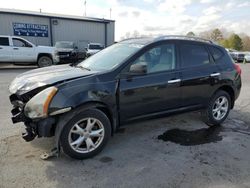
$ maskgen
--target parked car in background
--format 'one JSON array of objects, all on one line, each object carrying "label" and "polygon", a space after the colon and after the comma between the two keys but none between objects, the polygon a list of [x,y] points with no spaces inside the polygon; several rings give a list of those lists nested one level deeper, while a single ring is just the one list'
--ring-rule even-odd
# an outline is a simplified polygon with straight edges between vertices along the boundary
[{"label": "parked car in background", "polygon": [[59,57],[54,47],[44,46],[37,46],[33,44],[27,40],[20,37],[12,36],[6,36],[0,35],[0,63],[3,62],[15,63],[30,64],[36,64],[40,67],[51,66],[49,65],[57,64],[59,61]]},{"label": "parked car in background", "polygon": [[233,49],[227,48],[226,49],[226,50],[235,62],[237,61],[237,55],[235,54],[239,51]]},{"label": "parked car in background", "polygon": [[244,59],[245,57],[245,62],[250,62],[250,52],[249,52],[245,54]]},{"label": "parked car in background", "polygon": [[245,53],[246,52],[235,52],[235,58],[236,62],[243,62],[244,61]]},{"label": "parked car in background", "polygon": [[85,49],[80,49],[74,42],[70,41],[57,41],[55,45],[57,51],[60,59],[60,63],[72,63],[77,62],[81,60],[85,59],[86,55],[86,53]]},{"label": "parked car in background", "polygon": [[103,45],[99,43],[89,43],[87,48],[86,49],[86,57],[88,57],[98,52],[103,49],[104,49],[104,45]]},{"label": "parked car in background", "polygon": [[235,62],[237,61],[237,57],[236,52],[228,52],[229,54]]},{"label": "parked car in background", "polygon": [[80,159],[92,157],[100,152],[119,127],[135,120],[153,118],[172,113],[200,110],[204,121],[208,126],[216,126],[221,124],[227,117],[240,93],[241,87],[241,71],[240,66],[234,63],[224,48],[204,39],[182,36],[163,36],[156,38],[129,39],[113,45],[90,57],[81,63],[73,65],[62,65],[29,71],[18,76],[11,84],[9,88],[11,93],[10,100],[13,106],[12,115],[12,123],[24,122],[27,133],[22,135],[26,141],[30,141],[37,137],[47,137],[56,135],[56,145],[58,149],[62,147],[64,152],[73,158]]}]

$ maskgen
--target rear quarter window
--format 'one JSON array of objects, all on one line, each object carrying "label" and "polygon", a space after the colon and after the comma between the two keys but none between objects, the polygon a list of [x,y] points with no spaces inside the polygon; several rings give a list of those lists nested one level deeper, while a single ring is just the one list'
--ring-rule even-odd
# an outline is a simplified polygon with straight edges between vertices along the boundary
[{"label": "rear quarter window", "polygon": [[219,48],[210,46],[209,49],[213,58],[215,61],[220,59],[224,56],[224,52],[221,50]]}]

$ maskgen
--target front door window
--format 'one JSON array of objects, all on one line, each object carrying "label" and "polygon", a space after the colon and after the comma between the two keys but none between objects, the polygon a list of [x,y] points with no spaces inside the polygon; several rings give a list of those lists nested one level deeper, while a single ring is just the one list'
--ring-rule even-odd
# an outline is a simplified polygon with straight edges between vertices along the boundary
[{"label": "front door window", "polygon": [[175,48],[174,44],[164,44],[166,45],[161,45],[150,49],[150,50],[147,51],[136,60],[135,61],[132,65],[137,64],[147,65],[147,73],[152,73],[166,71],[172,70],[176,68],[176,61],[175,52]]}]

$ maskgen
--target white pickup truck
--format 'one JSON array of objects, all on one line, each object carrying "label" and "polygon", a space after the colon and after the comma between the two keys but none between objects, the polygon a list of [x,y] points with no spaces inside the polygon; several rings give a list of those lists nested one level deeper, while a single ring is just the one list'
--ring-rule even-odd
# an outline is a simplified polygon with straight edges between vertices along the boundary
[{"label": "white pickup truck", "polygon": [[44,46],[37,46],[26,40],[22,38],[14,36],[6,36],[0,35],[0,65],[2,63],[1,62],[20,63],[30,64],[33,63],[37,64],[40,67],[51,66],[49,65],[57,64],[59,61],[59,57],[54,47]]}]

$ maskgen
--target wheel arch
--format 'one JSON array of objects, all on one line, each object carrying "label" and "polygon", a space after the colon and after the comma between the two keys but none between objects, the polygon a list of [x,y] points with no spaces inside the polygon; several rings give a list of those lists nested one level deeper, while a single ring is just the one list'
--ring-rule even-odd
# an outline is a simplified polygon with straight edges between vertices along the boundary
[{"label": "wheel arch", "polygon": [[110,121],[111,127],[111,132],[112,136],[115,131],[117,126],[116,119],[117,119],[116,116],[115,112],[106,104],[102,102],[98,101],[88,101],[90,102],[86,102],[76,107],[75,109],[79,110],[79,109],[83,110],[91,108],[95,108],[101,111],[107,116]]},{"label": "wheel arch", "polygon": [[55,146],[60,152],[60,139],[61,133],[64,127],[67,123],[77,112],[82,111],[93,108],[97,109],[101,111],[107,116],[110,121],[111,127],[111,135],[113,135],[118,125],[117,120],[117,114],[113,114],[113,111],[104,103],[96,101],[92,102],[87,102],[80,105],[76,107],[71,111],[65,114],[60,117],[59,118],[57,125],[55,129],[55,142],[56,146]]},{"label": "wheel arch", "polygon": [[49,59],[50,57],[53,62],[53,60],[52,55],[49,53],[39,53],[37,57],[37,63],[39,59],[39,58],[45,56],[49,57]]},{"label": "wheel arch", "polygon": [[233,88],[231,87],[233,86],[225,85],[220,87],[213,93],[219,92],[217,91],[222,90],[226,92],[230,95],[231,101],[231,109],[233,109],[235,101],[235,93]]}]

